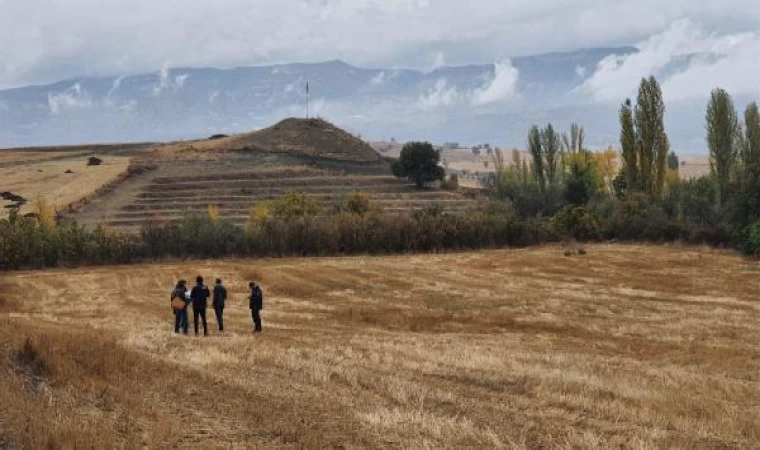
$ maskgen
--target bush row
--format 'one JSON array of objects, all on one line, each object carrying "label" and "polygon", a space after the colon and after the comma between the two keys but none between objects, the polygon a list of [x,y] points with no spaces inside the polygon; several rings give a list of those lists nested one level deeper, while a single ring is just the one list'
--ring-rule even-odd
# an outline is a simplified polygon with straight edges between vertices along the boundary
[{"label": "bush row", "polygon": [[188,216],[179,223],[150,223],[145,225],[138,236],[121,235],[102,227],[88,229],[73,222],[65,222],[53,227],[43,226],[38,221],[14,215],[0,222],[0,269],[10,269],[134,262],[159,259],[193,257],[213,258],[232,257],[299,256],[407,253],[535,245],[552,239],[545,221],[520,219],[510,215],[481,213],[465,214],[445,214],[435,209],[405,215],[388,214],[374,212],[362,215],[346,212],[325,216],[269,216],[244,228],[207,215]]},{"label": "bush row", "polygon": [[521,218],[507,203],[491,202],[477,212],[448,214],[434,208],[407,214],[389,214],[363,207],[322,216],[306,214],[292,215],[253,214],[247,226],[240,227],[219,218],[218,214],[190,215],[177,223],[147,223],[138,235],[122,235],[101,226],[91,229],[66,221],[57,225],[12,214],[8,219],[0,220],[0,269],[8,269],[124,263],[173,258],[269,257],[407,253],[526,246],[566,239],[585,241],[615,240],[660,242],[673,241],[721,246],[738,246],[747,254],[760,256],[760,222],[756,222],[739,233],[721,222],[713,223],[676,219],[667,214],[664,208],[636,197],[623,201],[604,201],[582,206],[569,205],[562,208],[549,218]]}]

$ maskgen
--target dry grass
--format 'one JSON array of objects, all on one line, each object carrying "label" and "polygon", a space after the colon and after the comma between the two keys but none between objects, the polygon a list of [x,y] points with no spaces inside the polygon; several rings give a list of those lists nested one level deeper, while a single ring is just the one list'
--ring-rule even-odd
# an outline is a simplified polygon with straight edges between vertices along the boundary
[{"label": "dry grass", "polygon": [[77,153],[67,152],[43,151],[24,151],[2,150],[0,153],[0,164],[9,165],[18,165],[45,161],[77,156],[82,157],[88,153],[81,151]]},{"label": "dry grass", "polygon": [[[33,200],[42,197],[49,201],[57,210],[62,211],[65,207],[93,194],[101,187],[107,184],[126,171],[129,164],[129,158],[116,156],[105,157],[102,166],[87,166],[87,157],[82,156],[52,161],[31,163],[10,167],[0,167],[0,191],[8,191],[29,200],[19,211],[23,214],[34,212]],[[7,210],[1,209],[0,218],[7,216]],[[0,200],[1,206],[7,204]],[[65,173],[68,169],[74,173]]]},{"label": "dry grass", "polygon": [[[690,248],[602,245],[590,247],[588,256],[566,258],[561,247],[448,255],[177,263],[114,268],[13,273],[0,276],[0,393],[0,440],[22,448],[246,447],[443,448],[754,448],[760,440],[760,303],[757,297],[758,264],[725,252]],[[232,294],[227,315],[228,335],[197,339],[173,336],[168,294],[174,280],[199,274],[225,279]],[[264,335],[252,336],[244,292],[247,279],[258,279],[265,288]]]}]

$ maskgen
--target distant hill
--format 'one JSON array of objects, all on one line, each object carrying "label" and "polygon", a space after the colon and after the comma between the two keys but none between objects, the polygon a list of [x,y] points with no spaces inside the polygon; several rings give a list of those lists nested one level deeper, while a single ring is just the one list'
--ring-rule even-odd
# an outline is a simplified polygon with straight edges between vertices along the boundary
[{"label": "distant hill", "polygon": [[[311,114],[341,124],[352,133],[373,140],[409,140],[454,141],[469,145],[487,142],[506,148],[523,148],[530,125],[552,122],[563,131],[574,121],[585,125],[588,145],[599,149],[618,142],[618,102],[600,104],[580,88],[605,58],[636,53],[634,46],[590,49],[513,58],[509,64],[488,64],[438,68],[429,72],[390,68],[358,68],[341,61],[224,69],[202,68],[171,68],[152,73],[123,76],[73,78],[52,84],[0,91],[0,148],[9,147],[114,142],[159,141],[197,139],[219,134],[229,135],[262,129],[287,117],[306,116],[306,81],[311,86]],[[702,101],[691,104],[668,103],[666,122],[672,148],[681,154],[704,152],[704,105]],[[688,65],[690,60],[687,55],[673,65]],[[667,71],[677,71],[679,67],[668,67]]]}]

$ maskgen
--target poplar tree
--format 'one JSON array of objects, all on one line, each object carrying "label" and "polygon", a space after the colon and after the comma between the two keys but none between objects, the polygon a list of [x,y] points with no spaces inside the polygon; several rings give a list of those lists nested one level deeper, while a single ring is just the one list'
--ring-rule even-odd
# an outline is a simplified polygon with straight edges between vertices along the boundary
[{"label": "poplar tree", "polygon": [[633,111],[630,99],[627,99],[621,108],[619,116],[621,127],[620,140],[621,144],[623,168],[626,176],[627,191],[631,192],[637,190],[639,186],[638,165],[638,158],[636,144],[636,136],[633,117]]},{"label": "poplar tree", "polygon": [[718,88],[712,91],[710,100],[708,104],[706,116],[707,142],[710,153],[711,168],[716,178],[716,200],[718,207],[722,206],[737,155],[737,148],[736,143],[739,130],[739,124],[737,114],[731,97],[725,90]]},{"label": "poplar tree", "polygon": [[533,171],[534,177],[542,192],[545,191],[546,185],[546,181],[544,175],[544,154],[542,146],[541,132],[537,126],[533,126],[530,130],[528,138],[528,148],[533,160]]},{"label": "poplar tree", "polygon": [[760,114],[757,103],[753,102],[746,107],[744,117],[744,133],[742,150],[741,154],[744,172],[744,180],[747,187],[760,188]]},{"label": "poplar tree", "polygon": [[543,153],[545,157],[545,176],[550,187],[553,187],[557,181],[556,176],[560,153],[560,136],[554,129],[553,124],[548,124],[546,128],[541,131],[541,144],[543,149]]},{"label": "poplar tree", "polygon": [[660,86],[656,79],[652,76],[648,79],[642,79],[638,94],[636,107],[634,111],[634,120],[637,152],[638,158],[640,189],[652,197],[657,197],[662,193],[667,169],[667,155],[669,151],[669,142],[664,129],[664,119],[665,107]]}]

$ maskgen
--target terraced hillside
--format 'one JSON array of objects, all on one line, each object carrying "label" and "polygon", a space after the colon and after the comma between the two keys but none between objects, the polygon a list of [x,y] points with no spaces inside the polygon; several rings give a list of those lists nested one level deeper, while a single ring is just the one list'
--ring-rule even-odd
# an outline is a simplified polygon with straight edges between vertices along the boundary
[{"label": "terraced hillside", "polygon": [[328,208],[339,204],[352,192],[362,192],[368,195],[373,206],[390,213],[410,211],[436,206],[446,211],[464,211],[474,208],[475,201],[459,193],[432,189],[419,191],[412,184],[392,176],[386,163],[379,161],[374,163],[327,160],[316,161],[308,158],[256,150],[225,152],[218,157],[200,160],[189,154],[185,160],[173,153],[171,161],[155,161],[156,169],[131,179],[123,185],[86,205],[72,216],[89,225],[102,223],[123,231],[132,231],[149,221],[165,222],[179,220],[189,212],[205,212],[211,204],[218,208],[223,218],[242,225],[246,222],[252,209],[257,203],[271,200],[290,192],[297,192],[320,198]]}]

